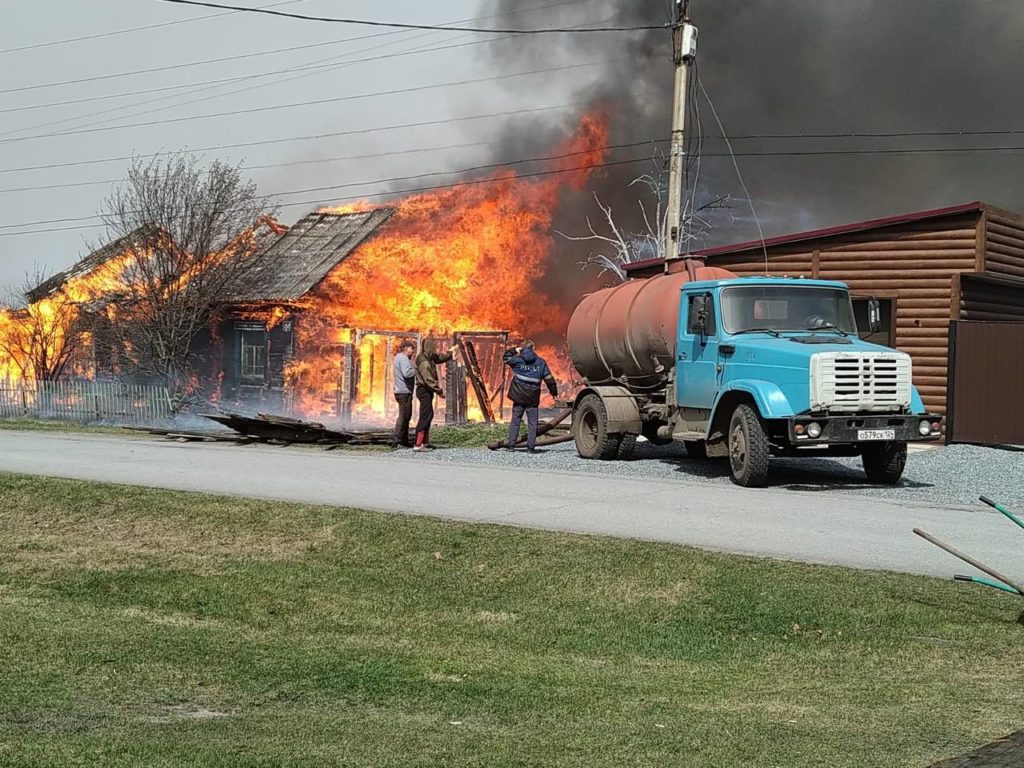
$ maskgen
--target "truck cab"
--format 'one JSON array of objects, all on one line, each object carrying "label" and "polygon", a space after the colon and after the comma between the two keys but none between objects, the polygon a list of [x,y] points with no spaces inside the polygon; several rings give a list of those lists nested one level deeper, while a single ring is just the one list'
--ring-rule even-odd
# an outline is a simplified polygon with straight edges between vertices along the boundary
[{"label": "truck cab", "polygon": [[858,335],[847,285],[831,281],[779,278],[750,278],[688,283],[683,287],[679,321],[673,410],[692,417],[682,420],[683,436],[694,442],[695,452],[729,457],[732,478],[741,485],[763,485],[770,455],[861,455],[869,478],[878,483],[896,483],[903,472],[908,442],[941,438],[940,418],[926,412],[912,381],[912,363],[908,354],[862,341]]},{"label": "truck cab", "polygon": [[[611,430],[620,429],[617,457],[624,457],[623,445],[631,446],[629,433],[639,433],[655,443],[683,440],[691,457],[727,458],[733,481],[742,486],[765,486],[771,456],[860,456],[869,481],[895,485],[903,474],[909,442],[940,440],[942,431],[941,417],[927,413],[913,384],[910,355],[860,340],[847,285],[834,281],[765,277],[690,281],[681,286],[673,359],[662,390],[643,392],[632,386],[628,400],[616,395],[614,386],[595,387],[592,394],[603,401]],[[573,416],[584,431],[586,413]]]}]

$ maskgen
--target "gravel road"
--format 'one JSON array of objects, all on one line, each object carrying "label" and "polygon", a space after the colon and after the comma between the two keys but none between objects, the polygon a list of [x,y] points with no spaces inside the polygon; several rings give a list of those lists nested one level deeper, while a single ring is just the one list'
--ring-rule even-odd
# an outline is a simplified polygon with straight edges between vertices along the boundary
[{"label": "gravel road", "polygon": [[[911,451],[903,480],[898,487],[874,486],[867,482],[858,458],[812,459],[772,459],[770,487],[805,493],[856,495],[942,506],[976,506],[979,495],[985,495],[1024,512],[1024,450],[985,448],[963,445]],[[688,484],[730,486],[727,467],[724,461],[696,461],[688,458],[681,445],[659,447],[640,442],[632,462],[595,462],[579,459],[571,442],[541,449],[541,455],[530,455],[523,451],[482,451],[478,449],[447,449],[435,451],[430,458],[437,461],[521,468],[542,468],[546,470],[590,472],[603,475],[678,480]]]},{"label": "gravel road", "polygon": [[[762,491],[732,487],[720,468],[702,463],[696,476],[693,462],[661,457],[621,464],[577,461],[571,451],[552,450],[540,455],[492,453],[483,450],[440,450],[427,455],[403,451],[384,454],[222,444],[185,444],[156,439],[0,430],[0,470],[183,490],[343,506],[445,518],[661,541],[753,555],[945,576],[969,569],[910,533],[915,525],[957,544],[982,559],[1017,573],[1024,568],[1020,533],[999,515],[976,504],[969,509],[936,507],[924,495],[937,487],[911,472],[911,486],[870,498],[860,494],[875,491],[853,483],[838,486],[835,476],[821,474],[825,468],[786,467],[774,478],[788,483]],[[979,471],[974,467],[956,473],[972,488],[958,493],[957,500],[968,501],[977,491],[999,495],[969,473]],[[907,500],[894,499],[893,493],[922,493]]]}]

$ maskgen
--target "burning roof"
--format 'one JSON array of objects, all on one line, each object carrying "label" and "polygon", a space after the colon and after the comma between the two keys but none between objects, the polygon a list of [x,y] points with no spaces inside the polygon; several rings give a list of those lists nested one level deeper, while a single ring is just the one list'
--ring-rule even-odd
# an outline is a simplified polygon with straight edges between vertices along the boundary
[{"label": "burning roof", "polygon": [[298,300],[314,288],[358,247],[392,216],[394,208],[382,208],[352,213],[313,212],[299,221],[267,248],[253,258],[251,267],[240,276],[239,285],[229,298],[229,302],[242,304],[285,303]]},{"label": "burning roof", "polygon": [[63,288],[69,282],[86,276],[94,272],[121,254],[133,242],[143,242],[147,235],[147,229],[143,226],[128,235],[112,242],[92,252],[64,271],[55,274],[25,294],[27,301],[33,304]]}]

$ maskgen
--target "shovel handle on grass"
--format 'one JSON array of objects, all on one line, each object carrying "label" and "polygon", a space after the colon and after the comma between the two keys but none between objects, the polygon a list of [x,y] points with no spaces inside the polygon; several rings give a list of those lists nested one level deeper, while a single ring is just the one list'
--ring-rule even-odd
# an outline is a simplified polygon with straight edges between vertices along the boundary
[{"label": "shovel handle on grass", "polygon": [[999,572],[924,531],[918,528],[913,528],[914,533],[929,542],[999,581],[1011,587],[1019,594],[1024,595],[1024,585],[1019,584]]}]

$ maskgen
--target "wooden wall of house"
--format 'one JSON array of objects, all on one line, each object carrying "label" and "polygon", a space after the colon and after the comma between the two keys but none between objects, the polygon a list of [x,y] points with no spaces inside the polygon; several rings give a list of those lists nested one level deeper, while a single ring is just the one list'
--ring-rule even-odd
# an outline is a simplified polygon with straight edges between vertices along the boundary
[{"label": "wooden wall of house", "polygon": [[959,276],[959,303],[956,309],[957,319],[975,321],[1020,322],[1024,321],[1024,279],[1010,278],[989,273],[964,274]]},{"label": "wooden wall of house", "polygon": [[1024,218],[1015,216],[1009,213],[989,210],[983,223],[984,251],[984,260],[978,271],[986,271],[1015,278],[1024,279]]},{"label": "wooden wall of house", "polygon": [[[913,356],[915,381],[927,408],[944,414],[947,380],[948,330],[953,300],[953,275],[976,271],[978,258],[980,213],[969,213],[957,216],[907,223],[883,229],[842,234],[822,240],[770,247],[767,262],[769,275],[839,280],[847,283],[854,295],[895,299],[895,347]],[[741,276],[764,275],[766,271],[763,250],[709,257],[709,265],[726,268]]]}]

